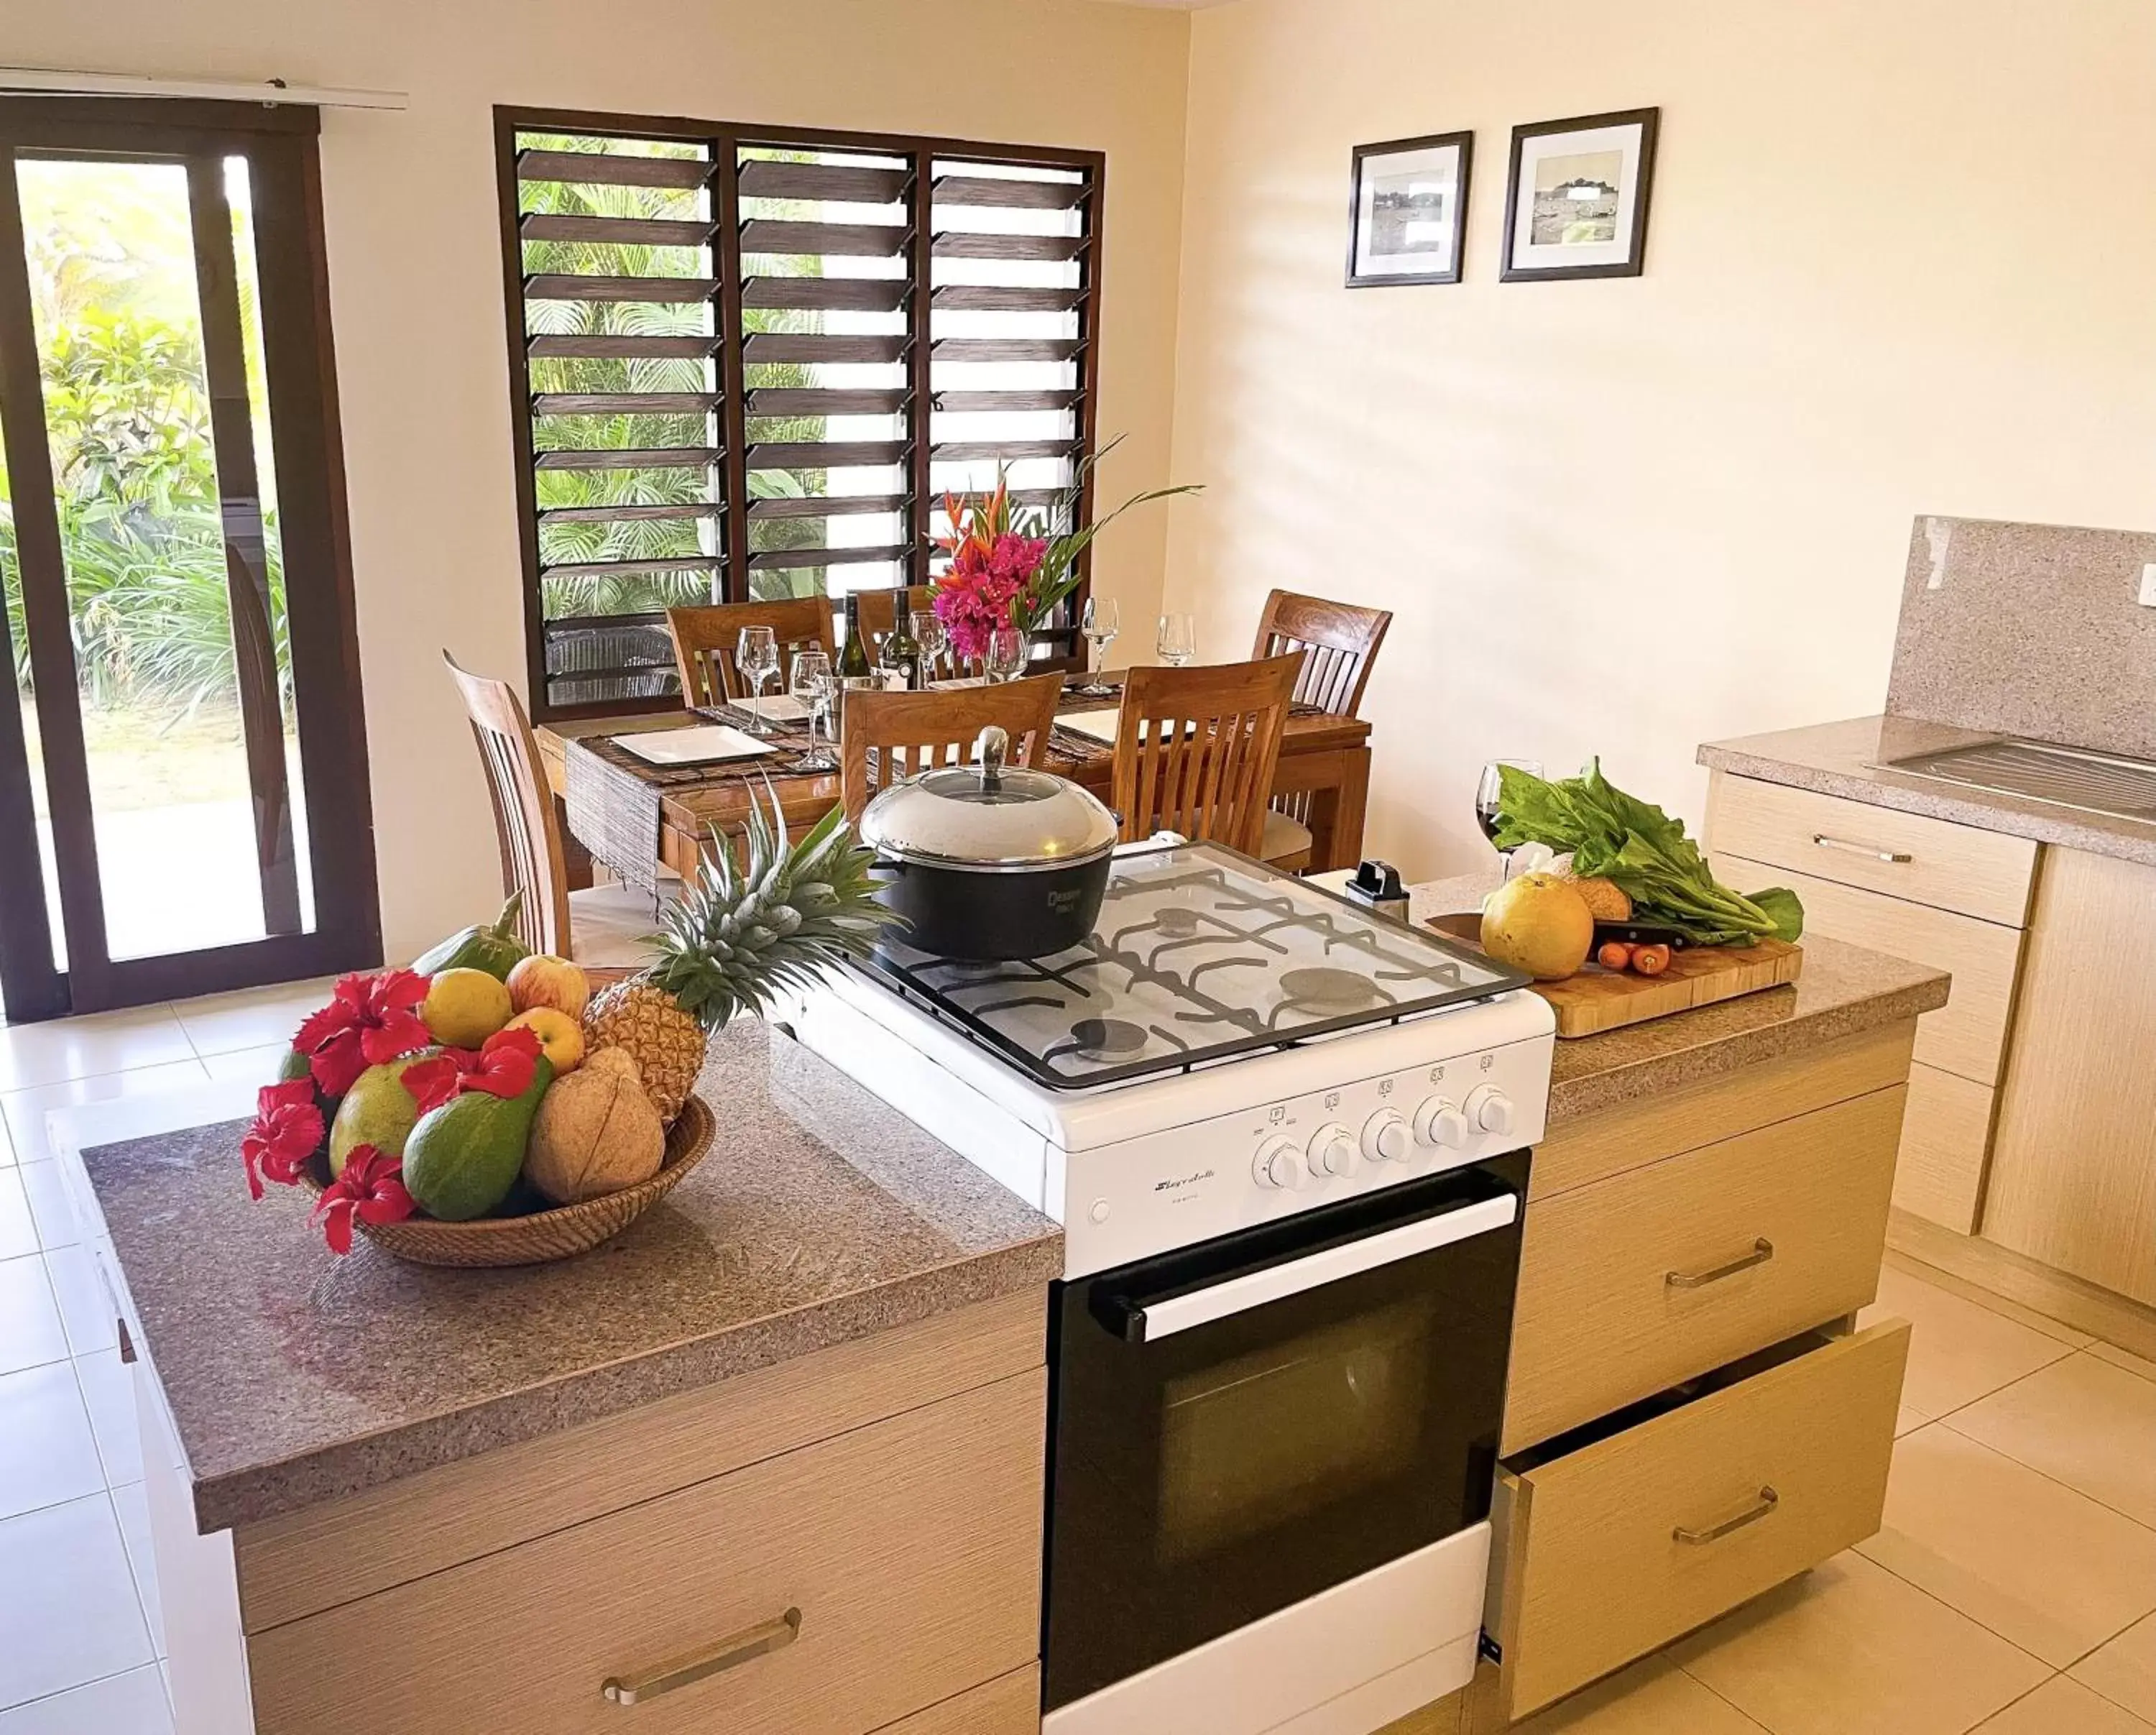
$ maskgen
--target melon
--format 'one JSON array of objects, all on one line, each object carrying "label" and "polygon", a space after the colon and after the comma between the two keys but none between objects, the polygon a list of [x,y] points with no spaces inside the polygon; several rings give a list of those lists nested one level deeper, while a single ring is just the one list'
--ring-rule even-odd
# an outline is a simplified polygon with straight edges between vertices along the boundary
[{"label": "melon", "polygon": [[1490,896],[1484,905],[1480,935],[1484,951],[1494,958],[1543,981],[1559,980],[1576,973],[1583,966],[1593,945],[1595,916],[1573,882],[1547,873],[1529,873],[1511,880]]}]

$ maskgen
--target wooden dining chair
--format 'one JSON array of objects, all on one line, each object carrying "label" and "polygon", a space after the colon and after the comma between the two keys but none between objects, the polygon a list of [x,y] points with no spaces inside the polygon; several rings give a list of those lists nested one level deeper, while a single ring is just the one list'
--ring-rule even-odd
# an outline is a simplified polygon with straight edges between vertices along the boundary
[{"label": "wooden dining chair", "polygon": [[877,642],[895,630],[900,596],[904,595],[904,606],[909,613],[929,609],[933,596],[933,586],[914,586],[865,589],[856,593],[858,616],[873,661]]},{"label": "wooden dining chair", "polygon": [[[970,762],[975,740],[984,726],[1003,727],[1011,742],[1007,762],[1031,766],[1045,754],[1061,690],[1060,676],[1041,676],[985,686],[951,688],[930,691],[855,691],[844,696],[840,747],[843,801],[849,821],[855,821],[882,786],[937,765]],[[896,767],[896,753],[904,754],[902,768]]]},{"label": "wooden dining chair", "polygon": [[[1270,591],[1260,614],[1253,655],[1262,659],[1304,649],[1306,658],[1292,701],[1341,717],[1357,716],[1377,655],[1393,618],[1390,612],[1276,589]],[[1301,790],[1272,798],[1259,852],[1268,862],[1296,870],[1309,865],[1314,839],[1309,826],[1311,793]]]},{"label": "wooden dining chair", "polygon": [[1140,666],[1128,671],[1123,689],[1114,758],[1111,805],[1122,818],[1123,839],[1137,841],[1162,829],[1218,842],[1250,855],[1258,855],[1281,737],[1304,654],[1299,652],[1245,663],[1190,667]]},{"label": "wooden dining chair", "polygon": [[442,657],[464,700],[488,781],[501,860],[504,893],[523,892],[518,938],[530,949],[598,966],[638,966],[649,961],[637,942],[658,930],[660,916],[654,898],[617,881],[571,893],[567,885],[567,856],[553,800],[524,706],[509,685],[466,672],[444,649]]},{"label": "wooden dining chair", "polygon": [[670,608],[665,613],[680,678],[684,704],[693,707],[714,706],[741,700],[751,690],[734,660],[740,633],[747,626],[772,627],[779,649],[778,690],[783,690],[793,652],[818,648],[836,657],[833,606],[827,594],[814,597]]}]

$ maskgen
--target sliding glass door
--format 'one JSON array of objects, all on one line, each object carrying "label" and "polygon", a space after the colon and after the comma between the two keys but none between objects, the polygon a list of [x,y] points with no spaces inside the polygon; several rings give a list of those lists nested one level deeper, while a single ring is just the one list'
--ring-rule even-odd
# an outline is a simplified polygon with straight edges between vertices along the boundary
[{"label": "sliding glass door", "polygon": [[27,98],[0,100],[0,579],[15,703],[0,703],[0,999],[10,1020],[123,1005],[369,964],[380,958],[369,803],[330,359],[312,110]]}]

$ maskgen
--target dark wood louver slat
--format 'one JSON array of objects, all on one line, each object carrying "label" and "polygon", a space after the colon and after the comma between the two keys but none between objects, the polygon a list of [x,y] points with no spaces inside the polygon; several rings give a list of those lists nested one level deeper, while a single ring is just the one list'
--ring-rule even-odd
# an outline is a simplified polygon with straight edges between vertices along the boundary
[{"label": "dark wood louver slat", "polygon": [[906,440],[882,442],[752,442],[747,448],[747,466],[750,470],[843,467],[875,467],[903,462],[908,451]]},{"label": "dark wood louver slat", "polygon": [[932,446],[932,458],[937,462],[1012,461],[1019,459],[1070,456],[1076,451],[1080,443],[1075,439],[937,443]]},{"label": "dark wood louver slat", "polygon": [[1033,411],[1068,408],[1078,401],[1081,393],[1075,389],[1046,389],[1040,390],[981,391],[941,391],[934,393],[933,406],[939,410],[955,413]]},{"label": "dark wood louver slat", "polygon": [[698,277],[620,276],[576,273],[540,273],[527,279],[526,288],[526,300],[559,301],[686,303],[708,300],[718,288],[715,280]]},{"label": "dark wood louver slat", "polygon": [[911,231],[903,225],[850,225],[803,221],[752,219],[741,225],[741,248],[743,254],[773,255],[893,257],[904,250]]},{"label": "dark wood louver slat", "polygon": [[531,403],[534,416],[593,415],[680,415],[707,412],[719,403],[718,393],[560,393],[534,394]]},{"label": "dark wood louver slat", "polygon": [[780,417],[895,413],[903,408],[909,393],[903,388],[752,388],[747,395],[747,414],[752,417]]},{"label": "dark wood louver slat", "polygon": [[1013,208],[1033,209],[1069,209],[1076,208],[1087,198],[1089,188],[1084,182],[1048,182],[952,175],[941,175],[933,181],[933,198],[936,204]]},{"label": "dark wood louver slat", "polygon": [[751,522],[810,518],[902,511],[907,503],[907,495],[896,495],[762,498],[750,501],[747,515]]},{"label": "dark wood louver slat", "polygon": [[639,558],[563,563],[542,567],[544,577],[562,578],[616,576],[642,572],[715,571],[721,565],[721,557],[715,555],[690,557]]},{"label": "dark wood louver slat", "polygon": [[753,309],[838,310],[860,311],[894,311],[903,305],[911,285],[903,279],[837,279],[818,277],[753,276],[745,279],[742,287],[742,305]]},{"label": "dark wood louver slat", "polygon": [[626,504],[548,508],[539,511],[536,521],[542,526],[584,522],[670,521],[718,517],[724,509],[716,502],[701,501],[683,503],[649,505]]},{"label": "dark wood louver slat", "polygon": [[902,558],[911,552],[907,544],[874,547],[778,550],[752,552],[747,563],[752,570],[773,570],[889,561]]},{"label": "dark wood louver slat", "polygon": [[598,216],[531,213],[523,216],[519,227],[524,240],[604,245],[701,246],[711,237],[715,225],[701,220],[645,219]]},{"label": "dark wood louver slat", "polygon": [[742,163],[737,181],[742,198],[824,201],[867,204],[890,204],[902,198],[911,177],[907,170],[855,167],[835,164],[794,162],[757,159]]},{"label": "dark wood louver slat", "polygon": [[1088,244],[1084,237],[995,234],[945,230],[935,235],[932,252],[937,257],[994,260],[1069,260],[1077,256]]},{"label": "dark wood louver slat", "polygon": [[653,449],[571,449],[543,450],[535,454],[535,467],[542,470],[602,470],[703,468],[716,463],[721,453],[715,447]]},{"label": "dark wood louver slat", "polygon": [[691,188],[702,186],[715,166],[709,161],[689,158],[526,149],[516,157],[517,175],[521,180],[584,184]]},{"label": "dark wood louver slat", "polygon": [[1040,288],[973,285],[947,285],[933,289],[932,299],[935,308],[957,311],[1069,311],[1079,306],[1086,292],[1079,289]]},{"label": "dark wood louver slat", "polygon": [[935,360],[958,363],[1064,361],[1075,359],[1082,346],[1081,340],[1064,338],[1010,339],[945,338],[934,341],[931,347]]},{"label": "dark wood louver slat", "polygon": [[793,362],[816,363],[891,363],[903,358],[912,340],[906,335],[867,336],[758,332],[747,335],[743,342],[743,360],[750,365]]},{"label": "dark wood louver slat", "polygon": [[682,359],[709,357],[720,351],[725,340],[717,335],[542,334],[531,336],[526,345],[526,354],[531,359]]}]

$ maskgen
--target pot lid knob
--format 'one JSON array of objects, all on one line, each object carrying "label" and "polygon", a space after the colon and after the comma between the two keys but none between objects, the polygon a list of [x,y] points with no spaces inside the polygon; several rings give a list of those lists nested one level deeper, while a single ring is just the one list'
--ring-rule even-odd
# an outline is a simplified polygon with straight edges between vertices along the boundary
[{"label": "pot lid knob", "polygon": [[985,794],[994,794],[1000,791],[1003,768],[1009,752],[1008,731],[998,726],[989,725],[981,730],[974,743],[974,757],[979,767],[981,791]]}]

